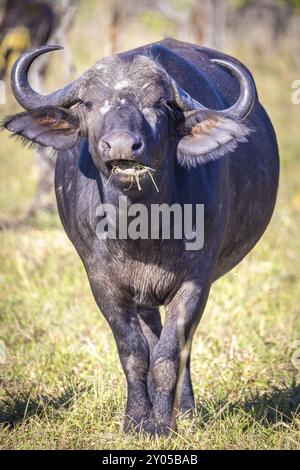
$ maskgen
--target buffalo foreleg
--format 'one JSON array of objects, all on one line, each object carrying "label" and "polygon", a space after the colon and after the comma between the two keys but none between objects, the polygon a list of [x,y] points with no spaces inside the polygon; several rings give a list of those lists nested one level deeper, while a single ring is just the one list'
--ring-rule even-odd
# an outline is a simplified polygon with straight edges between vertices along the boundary
[{"label": "buffalo foreleg", "polygon": [[181,374],[187,374],[192,337],[200,319],[206,303],[209,290],[209,285],[198,285],[193,282],[189,281],[184,283],[173,298],[166,306],[166,317],[160,338],[153,350],[150,367],[152,376],[153,388],[152,408],[149,419],[144,424],[144,429],[151,434],[156,434],[167,435],[170,429],[176,429],[175,409],[179,404],[181,394],[182,399],[182,390],[178,390],[183,381],[188,380]]},{"label": "buffalo foreleg", "polygon": [[142,331],[135,306],[126,299],[122,298],[120,293],[114,289],[111,291],[102,289],[98,280],[90,276],[90,281],[95,298],[102,312],[109,324],[113,333],[116,342],[121,364],[125,373],[127,384],[127,404],[125,414],[125,422],[124,426],[125,430],[138,427],[149,416],[151,408],[151,404],[148,393],[147,382],[147,377],[150,361],[149,348],[148,343]]},{"label": "buffalo foreleg", "polygon": [[[147,339],[150,351],[150,359],[152,359],[153,350],[160,338],[162,327],[160,313],[158,308],[152,308],[138,307],[138,313],[142,329],[144,334]],[[190,371],[190,355],[189,353],[183,373],[183,379],[178,391],[180,396],[179,401],[179,410],[184,413],[193,411],[195,407],[194,395],[193,390]],[[150,370],[148,373],[148,390],[151,402],[153,398],[153,387]]]},{"label": "buffalo foreleg", "polygon": [[[150,360],[151,360],[154,349],[159,340],[161,334],[162,328],[160,313],[158,307],[148,308],[138,306],[138,314],[143,333],[146,338],[148,342],[150,355]],[[148,391],[151,401],[153,397],[153,387],[151,375],[150,370],[148,370],[147,385],[148,383]]]}]

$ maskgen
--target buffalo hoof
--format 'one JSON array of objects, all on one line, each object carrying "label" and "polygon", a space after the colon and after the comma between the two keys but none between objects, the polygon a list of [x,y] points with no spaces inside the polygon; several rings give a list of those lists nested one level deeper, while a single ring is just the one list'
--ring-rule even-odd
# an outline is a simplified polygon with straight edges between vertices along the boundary
[{"label": "buffalo hoof", "polygon": [[149,418],[150,412],[150,408],[148,411],[141,414],[127,414],[125,418],[124,425],[124,430],[126,433],[139,432],[143,429],[144,424]]},{"label": "buffalo hoof", "polygon": [[169,435],[172,430],[176,430],[176,426],[175,425],[171,426],[171,425],[161,421],[159,422],[153,417],[150,416],[150,418],[143,422],[142,425],[142,431],[146,434],[150,435],[151,436],[161,436],[165,437],[169,436]]},{"label": "buffalo hoof", "polygon": [[195,414],[196,410],[196,407],[194,401],[185,401],[181,403],[180,402],[179,412],[180,414],[185,416],[187,417],[191,417]]},{"label": "buffalo hoof", "polygon": [[143,421],[144,423],[145,419],[139,419],[131,417],[129,417],[125,419],[123,428],[125,433],[138,433],[142,430],[143,426]]}]

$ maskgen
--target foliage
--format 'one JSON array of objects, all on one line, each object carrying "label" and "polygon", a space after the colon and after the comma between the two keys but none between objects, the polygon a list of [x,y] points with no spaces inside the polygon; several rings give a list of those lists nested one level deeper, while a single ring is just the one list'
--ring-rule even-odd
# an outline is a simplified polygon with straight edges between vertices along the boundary
[{"label": "foliage", "polygon": [[[253,4],[257,4],[261,3],[257,0],[229,0],[229,5],[233,8],[240,8],[249,5]],[[279,5],[279,6],[288,7],[299,8],[300,6],[300,0],[273,0],[273,3]]]}]

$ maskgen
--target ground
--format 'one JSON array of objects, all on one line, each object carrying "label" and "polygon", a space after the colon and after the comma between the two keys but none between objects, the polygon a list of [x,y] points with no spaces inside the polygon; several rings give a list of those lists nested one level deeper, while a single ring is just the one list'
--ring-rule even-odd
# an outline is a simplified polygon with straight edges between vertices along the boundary
[{"label": "ground", "polygon": [[[178,420],[178,430],[167,439],[125,435],[122,430],[125,384],[112,334],[95,304],[81,262],[63,231],[57,215],[43,214],[20,229],[1,232],[0,249],[0,360],[0,449],[285,449],[300,449],[300,314],[299,309],[300,287],[299,277],[300,267],[300,185],[298,176],[300,169],[299,117],[300,107],[291,103],[292,83],[300,74],[285,56],[280,61],[277,56],[263,59],[241,51],[240,55],[253,70],[262,102],[270,113],[278,135],[282,164],[279,196],[273,219],[263,238],[247,258],[235,270],[214,284],[202,321],[195,335],[192,359],[192,367],[198,410],[192,419],[182,415]],[[3,133],[0,137],[0,220],[16,220],[28,207],[35,190],[37,178],[32,151],[22,149],[21,144],[10,139]]]}]

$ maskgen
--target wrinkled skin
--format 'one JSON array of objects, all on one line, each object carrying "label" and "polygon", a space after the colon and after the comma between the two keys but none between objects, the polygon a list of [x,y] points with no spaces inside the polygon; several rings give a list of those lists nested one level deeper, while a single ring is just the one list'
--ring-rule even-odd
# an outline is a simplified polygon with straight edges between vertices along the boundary
[{"label": "wrinkled skin", "polygon": [[[167,39],[158,45],[151,45],[102,61],[98,67],[99,73],[88,78],[81,91],[81,103],[71,109],[39,110],[18,119],[28,119],[20,124],[16,116],[6,123],[8,128],[36,142],[59,148],[56,168],[55,187],[59,212],[64,228],[82,260],[97,304],[112,329],[127,382],[127,399],[125,429],[140,428],[151,434],[167,435],[170,429],[176,429],[175,407],[184,411],[193,410],[195,406],[190,374],[190,351],[193,335],[203,312],[212,283],[235,266],[255,245],[268,225],[276,199],[279,167],[276,139],[270,120],[257,99],[251,112],[243,124],[228,122],[228,127],[236,125],[247,138],[227,150],[219,146],[213,155],[207,153],[203,161],[193,154],[205,154],[201,131],[194,138],[187,123],[189,116],[176,109],[170,101],[172,97],[165,70],[193,97],[211,109],[223,109],[234,103],[240,93],[237,80],[223,68],[210,62],[209,58],[226,58],[222,53]],[[187,252],[183,240],[102,240],[97,237],[98,209],[103,202],[117,203],[119,195],[125,195],[132,202],[143,202],[147,207],[154,203],[205,204],[205,240],[203,250]],[[134,184],[128,189],[128,178],[121,175],[110,176],[113,161],[129,156],[156,170],[155,177],[160,192],[156,191],[147,173],[141,177],[142,192]],[[55,124],[42,140],[38,131],[28,132],[37,121],[44,126],[45,113],[52,116]],[[211,127],[218,129],[214,114],[200,115],[209,133]],[[165,323],[162,327],[158,307],[164,304],[166,311]],[[57,132],[58,126],[65,128],[65,133]],[[113,142],[108,152],[107,141]]]}]

